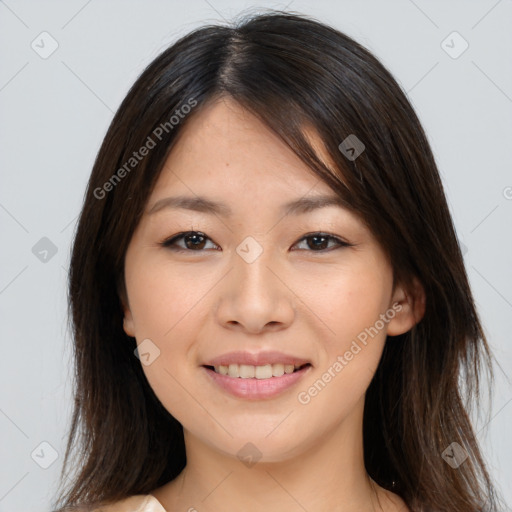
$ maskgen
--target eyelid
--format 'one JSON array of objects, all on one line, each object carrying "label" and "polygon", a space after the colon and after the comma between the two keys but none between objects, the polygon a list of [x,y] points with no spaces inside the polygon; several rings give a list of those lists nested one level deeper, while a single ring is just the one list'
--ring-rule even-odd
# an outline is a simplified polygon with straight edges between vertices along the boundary
[{"label": "eyelid", "polygon": [[[337,242],[339,247],[351,247],[356,244],[352,244],[341,237],[337,235],[332,234],[328,232],[320,231],[314,231],[305,234],[296,242],[292,245],[295,246],[300,242],[308,238],[315,236],[323,237],[331,239]],[[318,251],[314,251],[310,250],[309,252],[317,252],[321,253],[323,252],[327,252],[332,249],[326,249]]]},{"label": "eyelid", "polygon": [[[313,250],[307,250],[307,252],[316,253],[325,253],[337,248],[346,247],[352,247],[356,245],[349,242],[337,235],[322,231],[314,231],[305,234],[293,244],[293,247],[308,238],[315,236],[324,237],[333,240],[337,243],[337,247],[332,247],[328,249],[322,249],[317,251]],[[203,232],[196,230],[190,230],[178,233],[165,240],[159,244],[165,248],[180,252],[204,252],[204,250],[198,250],[196,251],[174,246],[175,242],[183,238],[188,235],[196,234],[204,237],[215,245],[217,245],[214,241]]]},{"label": "eyelid", "polygon": [[173,250],[179,252],[205,252],[203,251],[195,251],[188,249],[184,249],[180,247],[173,247],[174,244],[179,240],[184,238],[185,236],[194,234],[202,236],[206,239],[211,241],[214,245],[218,245],[210,239],[204,232],[196,230],[187,230],[189,231],[184,231],[171,236],[171,237],[167,238],[159,244],[165,248]]}]

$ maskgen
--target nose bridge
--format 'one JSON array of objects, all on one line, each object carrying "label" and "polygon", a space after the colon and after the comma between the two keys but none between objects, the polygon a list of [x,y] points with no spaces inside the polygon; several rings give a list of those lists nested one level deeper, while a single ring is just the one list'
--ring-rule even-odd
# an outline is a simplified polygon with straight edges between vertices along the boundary
[{"label": "nose bridge", "polygon": [[251,242],[244,242],[238,246],[236,256],[234,255],[233,260],[234,272],[239,277],[240,283],[246,290],[252,290],[256,292],[260,289],[270,291],[273,287],[272,281],[276,279],[274,274],[270,270],[272,263],[272,251],[268,247],[264,250],[260,243],[257,247]]},{"label": "nose bridge", "polygon": [[233,254],[234,278],[237,282],[237,295],[241,294],[247,296],[244,298],[251,298],[261,301],[264,299],[268,303],[276,300],[276,295],[282,292],[274,281],[277,279],[274,273],[270,269],[272,265],[272,249],[267,246],[264,248],[262,244],[252,237],[246,237],[239,245],[236,250],[236,255]]},{"label": "nose bridge", "polygon": [[264,248],[262,244],[251,237],[247,237],[238,246],[232,257],[232,270],[228,276],[227,289],[225,288],[220,299],[220,305],[218,309],[219,319],[224,325],[238,324],[251,332],[257,332],[267,325],[280,326],[288,325],[293,319],[294,311],[292,294],[279,277],[279,264],[275,261],[272,249]]}]

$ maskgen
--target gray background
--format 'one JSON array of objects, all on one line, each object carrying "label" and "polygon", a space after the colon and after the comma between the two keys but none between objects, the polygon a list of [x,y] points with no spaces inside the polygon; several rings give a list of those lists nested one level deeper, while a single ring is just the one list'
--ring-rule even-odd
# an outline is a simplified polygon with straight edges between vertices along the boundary
[{"label": "gray background", "polygon": [[[512,442],[509,435],[512,424],[512,387],[504,376],[512,373],[510,340],[512,309],[512,244],[510,235],[512,222],[512,0],[447,1],[407,0],[385,1],[245,2],[241,0],[133,1],[6,1],[0,1],[1,64],[0,69],[0,164],[2,184],[0,191],[0,218],[2,233],[0,277],[1,337],[2,348],[0,402],[0,512],[47,511],[56,486],[64,451],[66,430],[71,408],[70,336],[66,326],[66,276],[71,242],[86,183],[97,151],[115,109],[144,66],[172,42],[200,24],[230,19],[246,8],[255,13],[260,7],[286,8],[313,15],[352,36],[375,53],[400,82],[417,111],[429,137],[444,183],[460,241],[464,244],[466,266],[489,339],[504,372],[498,370],[495,400],[488,415],[474,418],[490,469],[508,501],[512,504]],[[48,56],[53,44],[59,47]]]}]

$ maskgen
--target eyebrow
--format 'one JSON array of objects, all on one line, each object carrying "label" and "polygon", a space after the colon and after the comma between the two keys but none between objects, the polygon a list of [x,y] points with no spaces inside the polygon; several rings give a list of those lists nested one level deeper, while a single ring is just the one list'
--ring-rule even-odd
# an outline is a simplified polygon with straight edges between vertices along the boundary
[{"label": "eyebrow", "polygon": [[[159,200],[147,211],[147,215],[151,215],[164,209],[185,209],[205,213],[218,215],[222,217],[230,217],[234,213],[228,205],[200,196],[174,196],[164,198]],[[302,214],[326,207],[331,206],[336,206],[345,209],[348,205],[346,201],[340,197],[335,195],[314,195],[316,196],[303,197],[289,202],[282,205],[280,210],[283,215],[293,215]]]}]

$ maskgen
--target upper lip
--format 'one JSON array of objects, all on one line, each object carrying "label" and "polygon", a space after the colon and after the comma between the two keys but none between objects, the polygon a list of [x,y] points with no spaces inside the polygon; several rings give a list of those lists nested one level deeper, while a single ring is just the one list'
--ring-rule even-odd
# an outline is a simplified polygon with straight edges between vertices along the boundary
[{"label": "upper lip", "polygon": [[279,363],[291,365],[291,364],[301,366],[310,362],[305,359],[277,351],[263,351],[254,353],[243,351],[235,351],[215,357],[203,365],[206,366],[227,366],[230,364],[241,364],[257,366],[263,366],[269,364],[279,364]]}]

